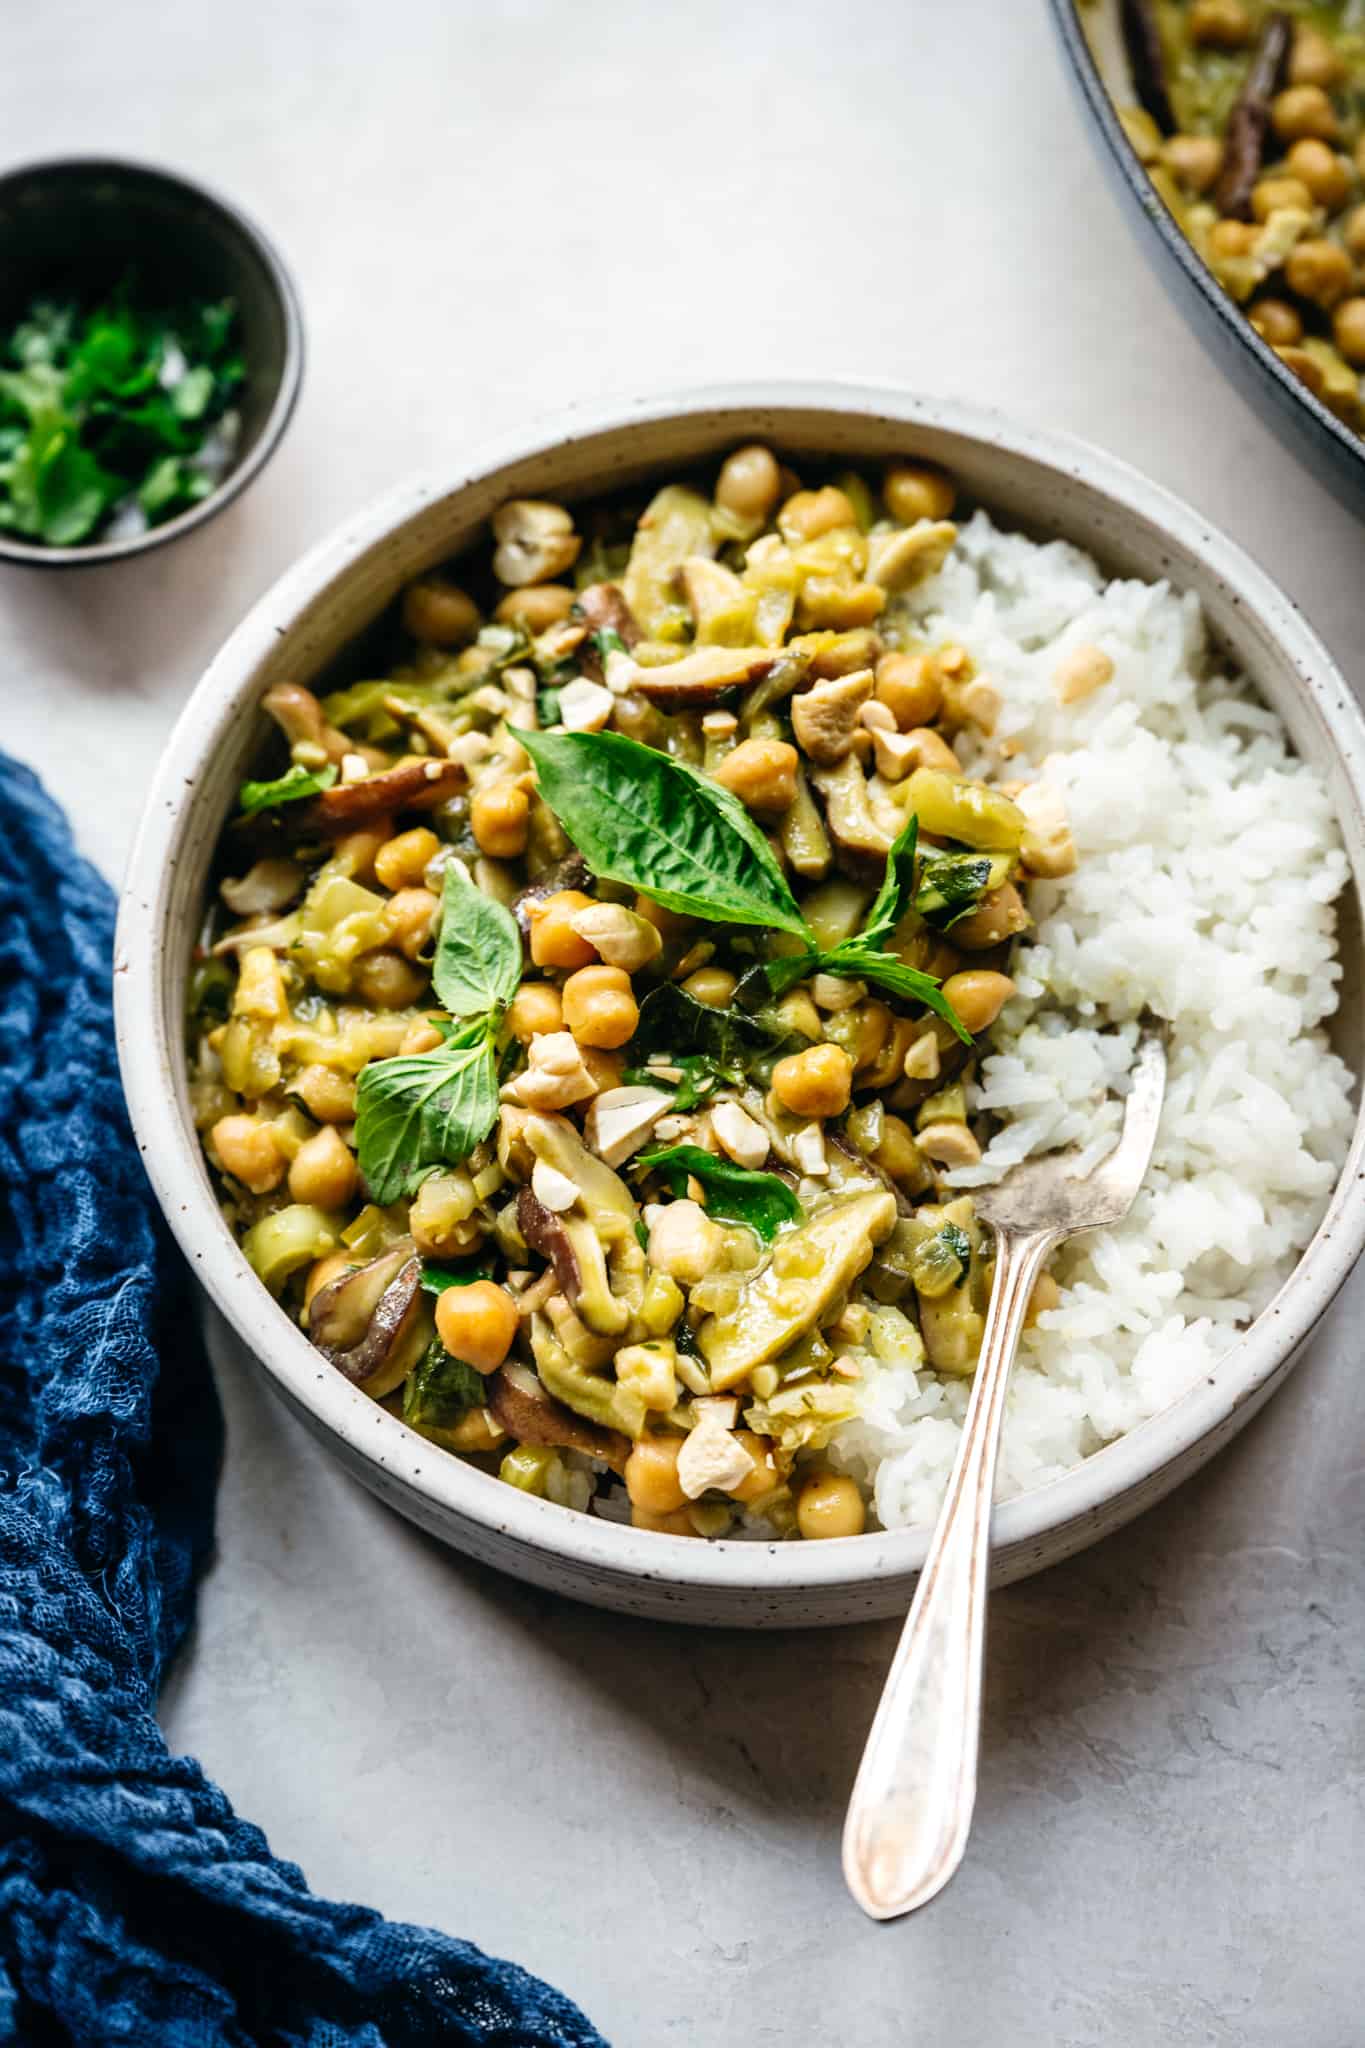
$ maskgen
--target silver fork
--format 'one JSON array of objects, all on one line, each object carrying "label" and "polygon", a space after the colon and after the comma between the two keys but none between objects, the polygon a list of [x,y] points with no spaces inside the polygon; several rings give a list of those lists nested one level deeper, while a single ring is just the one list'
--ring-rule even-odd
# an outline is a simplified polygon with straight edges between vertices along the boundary
[{"label": "silver fork", "polygon": [[1048,1155],[1014,1168],[997,1186],[978,1191],[976,1212],[994,1230],[997,1258],[994,1286],[960,1446],[944,1504],[854,1784],[843,1836],[843,1873],[856,1902],[873,1918],[890,1919],[927,1903],[949,1882],[965,1852],[976,1794],[993,1486],[1006,1389],[1033,1287],[1044,1261],[1059,1242],[1077,1232],[1114,1223],[1127,1213],[1142,1184],[1153,1150],[1165,1088],[1166,1062],[1161,1036],[1150,1030],[1139,1041],[1119,1144],[1086,1178],[1078,1177],[1074,1151]]}]

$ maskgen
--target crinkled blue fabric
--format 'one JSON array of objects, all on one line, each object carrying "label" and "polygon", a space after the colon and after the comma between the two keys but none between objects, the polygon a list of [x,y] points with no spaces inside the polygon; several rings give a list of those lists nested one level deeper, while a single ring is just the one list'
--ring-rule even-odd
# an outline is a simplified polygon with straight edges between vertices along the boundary
[{"label": "crinkled blue fabric", "polygon": [[387,1923],[369,1909],[319,1900],[191,1760],[169,1754],[154,1716],[159,1681],[191,1618],[196,1577],[209,1549],[222,1423],[178,1262],[162,1231],[125,1117],[110,1020],[113,899],[97,873],[76,855],[62,817],[29,772],[0,754],[0,2042],[153,2048],[435,2048],[605,2048],[600,2035],[565,1998],[514,1966],[431,1930]]}]

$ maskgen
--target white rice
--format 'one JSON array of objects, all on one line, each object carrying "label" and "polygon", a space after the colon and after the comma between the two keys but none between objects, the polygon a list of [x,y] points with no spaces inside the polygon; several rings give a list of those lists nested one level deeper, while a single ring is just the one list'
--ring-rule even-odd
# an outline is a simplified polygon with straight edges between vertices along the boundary
[{"label": "white rice", "polygon": [[[1074,876],[1030,890],[1036,929],[1019,951],[1016,995],[997,1028],[971,1106],[999,1120],[981,1165],[953,1176],[962,1189],[994,1179],[1027,1154],[1073,1143],[1107,1148],[1121,1120],[1121,1090],[1144,1007],[1170,1022],[1168,1091],[1152,1168],[1133,1211],[1117,1228],[1071,1241],[1053,1264],[1062,1299],[1026,1337],[1010,1391],[998,1491],[1003,1498],[1052,1479],[1177,1398],[1211,1367],[1283,1282],[1323,1215],[1352,1133],[1351,1076],[1320,1028],[1337,1003],[1334,901],[1348,879],[1346,862],[1322,779],[1291,754],[1283,726],[1237,676],[1218,671],[1197,601],[1161,583],[1109,582],[1078,549],[1001,532],[978,513],[941,572],[909,605],[918,631],[962,644],[1005,697],[997,732],[965,766],[993,779],[1042,777],[1065,797],[1080,862]],[[969,1386],[907,1363],[908,1343],[890,1362],[869,1363],[859,1417],[837,1431],[828,1457],[868,1486],[883,1526],[923,1524],[935,1516],[956,1451]],[[1051,681],[1065,650],[1091,641],[1114,659],[1114,679],[1082,702],[1058,706]]]}]

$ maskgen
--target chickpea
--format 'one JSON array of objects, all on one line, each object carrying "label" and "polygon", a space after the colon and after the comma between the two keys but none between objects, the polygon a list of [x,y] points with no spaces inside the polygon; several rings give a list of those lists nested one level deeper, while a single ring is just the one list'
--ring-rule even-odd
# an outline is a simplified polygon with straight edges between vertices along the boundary
[{"label": "chickpea", "polygon": [[699,1533],[693,1522],[691,1510],[687,1507],[664,1514],[656,1514],[644,1508],[632,1504],[631,1515],[632,1526],[637,1529],[644,1529],[659,1533],[695,1538]]},{"label": "chickpea", "polygon": [[1317,29],[1302,23],[1296,26],[1288,64],[1288,75],[1291,86],[1307,85],[1328,88],[1339,82],[1342,72],[1342,61],[1332,42]]},{"label": "chickpea", "polygon": [[1211,189],[1221,173],[1224,152],[1222,142],[1216,137],[1192,134],[1175,134],[1162,145],[1162,158],[1177,180],[1188,190],[1201,194]]},{"label": "chickpea", "polygon": [[1027,928],[1029,919],[1018,889],[1013,883],[1006,883],[984,897],[976,910],[953,925],[954,945],[966,951],[981,951],[1000,944],[1016,933]]},{"label": "chickpea", "polygon": [[414,1004],[426,988],[427,978],[424,972],[398,952],[381,949],[366,954],[357,962],[354,972],[354,984],[357,992],[365,1002],[379,1008],[400,1009]]},{"label": "chickpea", "polygon": [[924,1163],[909,1124],[900,1117],[889,1113],[884,1115],[882,1140],[873,1156],[875,1163],[898,1182],[914,1187],[921,1185],[926,1177]]},{"label": "chickpea", "polygon": [[943,520],[950,517],[954,507],[956,494],[952,481],[945,473],[931,466],[906,462],[893,462],[887,466],[883,481],[883,498],[891,516],[905,525],[911,525],[922,519]]},{"label": "chickpea", "polygon": [[750,810],[761,816],[780,816],[792,807],[796,796],[797,750],[786,742],[768,739],[750,739],[742,742],[728,754],[715,771],[714,780],[732,792]]},{"label": "chickpea", "polygon": [[821,1470],[811,1476],[801,1487],[796,1500],[797,1524],[802,1537],[809,1539],[856,1536],[864,1531],[866,1517],[864,1503],[856,1482],[851,1477]]},{"label": "chickpea", "polygon": [[1257,240],[1258,230],[1253,224],[1225,217],[1216,221],[1209,233],[1209,253],[1216,259],[1236,258],[1246,255]]},{"label": "chickpea", "polygon": [[1354,367],[1365,366],[1365,297],[1356,296],[1345,300],[1338,305],[1333,316],[1333,338],[1338,351]]},{"label": "chickpea", "polygon": [[362,883],[374,878],[376,860],[381,849],[393,836],[392,820],[383,820],[370,827],[345,835],[337,841],[333,850],[333,859],[341,872]]},{"label": "chickpea", "polygon": [[628,973],[623,969],[602,964],[583,967],[570,975],[563,987],[563,1022],[580,1044],[613,1051],[626,1043],[637,1028],[639,1013]]},{"label": "chickpea", "polygon": [[1190,37],[1198,45],[1226,50],[1241,49],[1251,40],[1252,22],[1242,0],[1193,0],[1187,17]]},{"label": "chickpea", "polygon": [[935,666],[926,656],[892,652],[882,656],[875,668],[875,697],[891,711],[900,730],[906,732],[914,728],[929,726],[941,708],[943,691],[941,679]]},{"label": "chickpea", "polygon": [[[1301,211],[1311,211],[1313,197],[1306,183],[1296,176],[1271,176],[1260,180],[1253,189],[1251,197],[1252,210],[1257,222],[1264,223],[1274,212],[1289,209]],[[1296,144],[1295,148],[1315,145]]]},{"label": "chickpea", "polygon": [[1339,245],[1323,237],[1299,242],[1290,252],[1284,263],[1285,280],[1293,292],[1328,311],[1348,292],[1353,281],[1353,268],[1349,257]]},{"label": "chickpea", "polygon": [[507,1022],[513,1036],[524,1044],[537,1035],[561,1031],[564,1027],[560,992],[550,983],[526,982],[519,988],[508,1009]]},{"label": "chickpea", "polygon": [[1353,160],[1356,170],[1361,176],[1365,178],[1365,133],[1356,142],[1353,152]]},{"label": "chickpea", "polygon": [[975,1034],[987,1029],[996,1019],[1004,1005],[1015,992],[1015,983],[1006,975],[983,969],[969,969],[949,976],[942,986],[942,992],[967,1030]]},{"label": "chickpea", "polygon": [[294,1201],[332,1210],[343,1208],[352,1198],[358,1185],[358,1171],[355,1159],[334,1125],[324,1125],[317,1133],[302,1144],[289,1169],[288,1181],[289,1193]]},{"label": "chickpea", "polygon": [[479,629],[479,609],[463,589],[443,577],[432,576],[421,579],[410,586],[404,594],[401,610],[403,627],[416,639],[441,647],[460,647],[473,640]]},{"label": "chickpea", "polygon": [[853,1061],[841,1046],[823,1043],[780,1060],[773,1069],[772,1087],[781,1105],[795,1115],[815,1119],[836,1116],[847,1107],[851,1092]]},{"label": "chickpea", "polygon": [[738,449],[728,457],[720,472],[715,493],[716,503],[742,518],[766,522],[771,516],[781,491],[781,476],[778,463],[770,450],[758,443]]},{"label": "chickpea", "polygon": [[684,1441],[681,1437],[659,1436],[644,1438],[636,1442],[626,1462],[624,1476],[628,1494],[633,1505],[653,1515],[667,1515],[685,1507],[688,1499],[677,1477],[678,1457]]},{"label": "chickpea", "polygon": [[737,984],[735,975],[718,966],[703,966],[687,977],[681,985],[684,991],[696,1001],[711,1007],[722,1008],[729,1004]]},{"label": "chickpea", "polygon": [[1060,1287],[1052,1275],[1045,1271],[1040,1273],[1031,1293],[1025,1319],[1025,1328],[1034,1328],[1040,1314],[1051,1311],[1059,1305],[1061,1297]]},{"label": "chickpea", "polygon": [[355,1118],[356,1084],[351,1076],[321,1064],[313,1064],[302,1069],[293,1081],[291,1092],[298,1095],[314,1121],[332,1123],[349,1123]]},{"label": "chickpea", "polygon": [[1288,301],[1272,296],[1256,302],[1250,310],[1249,319],[1254,328],[1271,346],[1293,346],[1303,337],[1303,322],[1296,308]]},{"label": "chickpea", "polygon": [[356,1264],[355,1256],[346,1248],[317,1260],[309,1269],[305,1283],[305,1307],[310,1306],[317,1293]]},{"label": "chickpea", "polygon": [[1343,238],[1348,251],[1358,260],[1365,258],[1365,203],[1353,208],[1343,223]]},{"label": "chickpea", "polygon": [[730,1490],[731,1497],[742,1502],[751,1502],[772,1491],[779,1483],[780,1477],[773,1456],[773,1445],[771,1440],[745,1428],[733,1432],[735,1439],[754,1461],[755,1470]]},{"label": "chickpea", "polygon": [[1323,398],[1326,387],[1325,374],[1320,363],[1304,349],[1296,347],[1276,347],[1275,352],[1287,368],[1318,398]]},{"label": "chickpea", "polygon": [[840,528],[857,525],[856,513],[847,495],[835,486],[826,486],[817,491],[798,491],[779,510],[777,522],[783,537],[792,545],[798,545]]},{"label": "chickpea", "polygon": [[224,1171],[255,1194],[269,1193],[284,1179],[286,1163],[274,1130],[269,1124],[245,1114],[234,1114],[221,1119],[212,1127],[211,1140]]},{"label": "chickpea", "polygon": [[494,614],[496,621],[521,625],[532,636],[539,635],[567,618],[576,600],[576,593],[570,586],[558,584],[537,584],[510,591],[498,602]]},{"label": "chickpea", "polygon": [[597,957],[595,949],[573,929],[571,920],[578,912],[590,907],[593,900],[581,891],[568,890],[558,892],[530,906],[530,951],[532,960],[536,966],[569,970],[579,969],[592,963]]},{"label": "chickpea", "polygon": [[647,1251],[648,1263],[657,1271],[668,1275],[682,1286],[691,1288],[717,1267],[724,1255],[724,1233],[699,1204],[689,1199],[677,1199],[662,1206],[650,1229]]},{"label": "chickpea", "polygon": [[1330,212],[1336,212],[1345,204],[1352,187],[1351,175],[1344,160],[1326,142],[1307,136],[1295,142],[1287,153],[1286,168],[1292,178],[1300,181],[1315,202]]},{"label": "chickpea", "polygon": [[422,827],[408,831],[386,841],[375,854],[373,864],[375,877],[383,887],[392,891],[421,885],[427,866],[439,851],[441,843],[435,833],[428,828]]},{"label": "chickpea", "polygon": [[1336,140],[1339,130],[1338,118],[1327,92],[1319,85],[1293,85],[1275,95],[1271,103],[1271,120],[1276,134],[1282,141],[1291,142],[1304,137],[1315,137],[1324,141]]},{"label": "chickpea", "polygon": [[475,792],[470,805],[470,824],[476,842],[483,853],[495,859],[515,859],[525,852],[528,840],[530,807],[528,792],[516,781],[499,779],[483,786]]},{"label": "chickpea", "polygon": [[579,1048],[581,1062],[599,1094],[622,1084],[625,1061],[619,1052],[582,1044]]},{"label": "chickpea", "polygon": [[429,942],[441,906],[438,897],[425,887],[411,887],[396,891],[387,901],[383,914],[383,922],[396,947],[410,960],[414,960]]},{"label": "chickpea", "polygon": [[414,1056],[436,1049],[443,1041],[443,1034],[428,1018],[422,1018],[413,1022],[406,1030],[397,1050],[402,1056]]},{"label": "chickpea", "polygon": [[490,1374],[505,1361],[520,1326],[517,1307],[508,1291],[490,1280],[478,1280],[467,1285],[448,1288],[437,1298],[435,1317],[437,1330],[446,1351],[481,1373]]}]

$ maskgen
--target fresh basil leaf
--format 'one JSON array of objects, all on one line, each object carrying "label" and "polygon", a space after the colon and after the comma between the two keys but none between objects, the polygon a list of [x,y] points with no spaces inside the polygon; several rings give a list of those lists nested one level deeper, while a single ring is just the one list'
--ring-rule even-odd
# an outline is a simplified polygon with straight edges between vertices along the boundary
[{"label": "fresh basil leaf", "polygon": [[817,951],[808,951],[797,955],[780,957],[763,963],[763,973],[770,991],[774,997],[780,997],[798,982],[820,967],[821,957]]},{"label": "fresh basil leaf", "polygon": [[913,885],[917,843],[918,817],[911,812],[888,852],[883,880],[859,937],[861,943],[875,946],[894,929],[902,914]]},{"label": "fresh basil leaf", "polygon": [[926,850],[914,899],[914,908],[933,927],[943,932],[975,909],[985,894],[1009,876],[1009,857],[959,850]]},{"label": "fresh basil leaf", "polygon": [[452,857],[444,868],[441,923],[433,970],[433,983],[440,1002],[452,1016],[465,1017],[498,1011],[514,997],[522,974],[522,940],[515,920],[506,907],[480,890],[461,861]]},{"label": "fresh basil leaf", "polygon": [[454,1428],[470,1410],[484,1405],[487,1390],[482,1376],[471,1366],[447,1353],[439,1338],[435,1338],[406,1381],[403,1396],[402,1419],[414,1428],[442,1430]]},{"label": "fresh basil leaf", "polygon": [[637,1027],[628,1049],[632,1065],[641,1066],[650,1055],[666,1055],[679,1065],[687,1055],[702,1055],[732,1082],[749,1075],[756,1065],[802,1048],[809,1042],[769,1012],[717,1007],[701,1003],[670,981],[651,990],[640,1005]]},{"label": "fresh basil leaf", "polygon": [[519,733],[537,767],[540,792],[596,875],[640,890],[667,908],[718,922],[782,928],[808,938],[806,927],[771,849],[740,803],[729,791],[689,768],[620,734],[604,732],[575,734]]},{"label": "fresh basil leaf", "polygon": [[710,1098],[719,1087],[737,1085],[746,1078],[741,1069],[723,1068],[704,1054],[670,1055],[669,1066],[681,1074],[681,1079],[675,1082],[662,1076],[658,1069],[649,1066],[627,1067],[622,1074],[623,1083],[673,1091],[673,1108],[675,1112],[687,1112]]},{"label": "fresh basil leaf", "polygon": [[468,1285],[491,1276],[491,1267],[475,1259],[457,1267],[427,1260],[423,1261],[419,1285],[423,1290],[437,1296],[452,1288]]},{"label": "fresh basil leaf", "polygon": [[966,1232],[956,1223],[949,1222],[942,1225],[938,1235],[965,1271],[970,1264],[971,1252],[970,1240]]},{"label": "fresh basil leaf", "polygon": [[801,1221],[802,1209],[790,1186],[776,1174],[744,1168],[693,1145],[680,1144],[641,1156],[638,1163],[659,1173],[675,1196],[685,1196],[689,1176],[695,1177],[703,1187],[707,1211],[719,1220],[737,1223],[749,1228],[766,1243],[771,1241],[783,1223]]},{"label": "fresh basil leaf", "polygon": [[371,1061],[360,1073],[357,1091],[356,1139],[359,1163],[372,1201],[381,1207],[410,1193],[432,1167],[461,1164],[497,1121],[499,1102],[493,1047],[486,1020],[481,1018],[441,1046],[427,1053]]},{"label": "fresh basil leaf", "polygon": [[821,971],[871,982],[903,1000],[918,1002],[948,1023],[963,1044],[972,1045],[973,1039],[942,992],[940,982],[934,977],[908,966],[894,955],[862,945],[857,938],[844,942],[820,961]]},{"label": "fresh basil leaf", "polygon": [[542,729],[561,723],[561,689],[557,687],[548,687],[537,691],[537,716]]},{"label": "fresh basil leaf", "polygon": [[315,795],[331,787],[337,778],[337,768],[330,764],[317,771],[310,771],[295,763],[283,776],[270,781],[248,781],[242,784],[238,797],[239,809],[243,815],[250,817],[265,809]]}]

